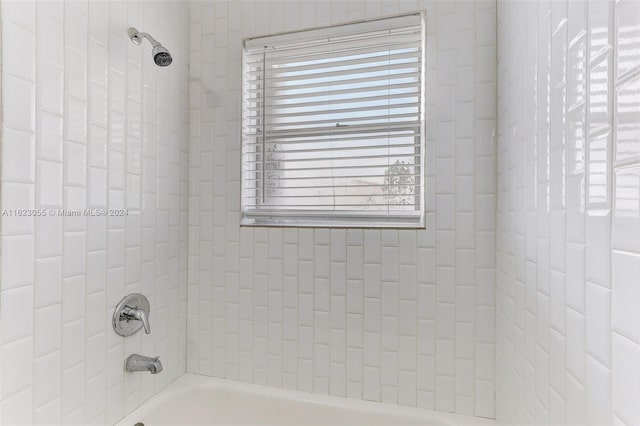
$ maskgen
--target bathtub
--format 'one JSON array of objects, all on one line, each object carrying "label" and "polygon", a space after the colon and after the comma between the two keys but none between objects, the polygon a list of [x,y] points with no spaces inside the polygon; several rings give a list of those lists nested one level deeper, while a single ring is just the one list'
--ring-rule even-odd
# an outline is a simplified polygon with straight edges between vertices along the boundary
[{"label": "bathtub", "polygon": [[196,375],[188,374],[181,377],[119,422],[116,426],[133,426],[141,423],[147,426],[172,425],[187,425],[192,426],[207,425],[286,426],[328,426],[439,425],[495,425],[493,420],[373,402],[299,392]]}]

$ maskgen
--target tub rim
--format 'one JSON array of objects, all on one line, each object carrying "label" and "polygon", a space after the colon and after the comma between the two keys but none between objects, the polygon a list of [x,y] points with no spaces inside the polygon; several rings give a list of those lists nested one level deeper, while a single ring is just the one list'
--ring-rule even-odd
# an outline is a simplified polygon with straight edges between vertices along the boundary
[{"label": "tub rim", "polygon": [[170,383],[166,387],[150,398],[139,405],[131,412],[116,422],[114,426],[129,426],[133,425],[152,412],[156,406],[163,405],[175,397],[193,390],[225,389],[291,401],[297,401],[330,407],[361,410],[371,414],[390,414],[409,419],[428,420],[435,421],[443,425],[487,426],[497,424],[493,419],[403,405],[308,392],[245,382],[190,373],[185,373]]}]

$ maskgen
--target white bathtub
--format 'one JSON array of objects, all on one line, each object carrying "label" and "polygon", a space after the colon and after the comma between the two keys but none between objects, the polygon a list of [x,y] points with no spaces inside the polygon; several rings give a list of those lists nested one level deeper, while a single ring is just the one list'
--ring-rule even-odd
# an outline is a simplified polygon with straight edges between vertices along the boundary
[{"label": "white bathtub", "polygon": [[440,425],[495,425],[492,420],[379,403],[306,393],[212,378],[198,375],[186,374],[178,379],[164,390],[119,422],[116,426],[133,426],[137,423],[142,423],[146,426],[173,425],[187,425],[191,426],[206,425],[285,426],[327,426]]}]

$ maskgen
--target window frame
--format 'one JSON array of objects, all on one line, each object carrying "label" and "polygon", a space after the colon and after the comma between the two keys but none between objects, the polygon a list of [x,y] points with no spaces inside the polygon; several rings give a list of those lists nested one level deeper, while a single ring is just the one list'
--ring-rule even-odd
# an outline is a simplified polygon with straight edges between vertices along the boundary
[{"label": "window frame", "polygon": [[[427,171],[427,149],[426,132],[427,114],[426,107],[427,47],[426,10],[416,11],[361,20],[348,21],[340,24],[307,28],[300,30],[274,33],[262,36],[245,37],[242,41],[241,79],[240,160],[240,227],[289,227],[332,228],[422,229],[426,229]],[[416,209],[414,214],[391,214],[387,211],[365,210],[335,210],[318,208],[313,210],[277,209],[251,209],[248,216],[243,202],[245,190],[244,182],[245,172],[243,165],[245,154],[245,137],[243,131],[245,119],[244,106],[247,83],[244,79],[247,44],[257,40],[266,42],[271,39],[289,38],[293,41],[302,43],[306,41],[320,38],[310,36],[305,38],[303,35],[321,31],[328,32],[327,37],[334,36],[331,32],[357,24],[380,24],[383,30],[385,20],[419,15],[421,28],[420,51],[419,111],[416,115],[419,120],[419,131],[413,136],[420,139],[415,149],[420,149],[419,173],[415,186]],[[264,168],[261,182],[265,182]],[[259,172],[253,170],[254,177]],[[334,132],[321,133],[329,135]],[[349,34],[348,30],[341,33]],[[261,198],[256,194],[255,199]]]}]

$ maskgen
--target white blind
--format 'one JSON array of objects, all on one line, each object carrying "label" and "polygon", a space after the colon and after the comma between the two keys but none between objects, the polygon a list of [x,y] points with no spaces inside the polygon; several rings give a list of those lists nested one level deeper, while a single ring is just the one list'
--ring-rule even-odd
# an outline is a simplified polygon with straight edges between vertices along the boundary
[{"label": "white blind", "polygon": [[245,40],[243,60],[242,224],[312,226],[362,226],[421,227],[424,222],[424,21],[421,13],[404,16]]}]

